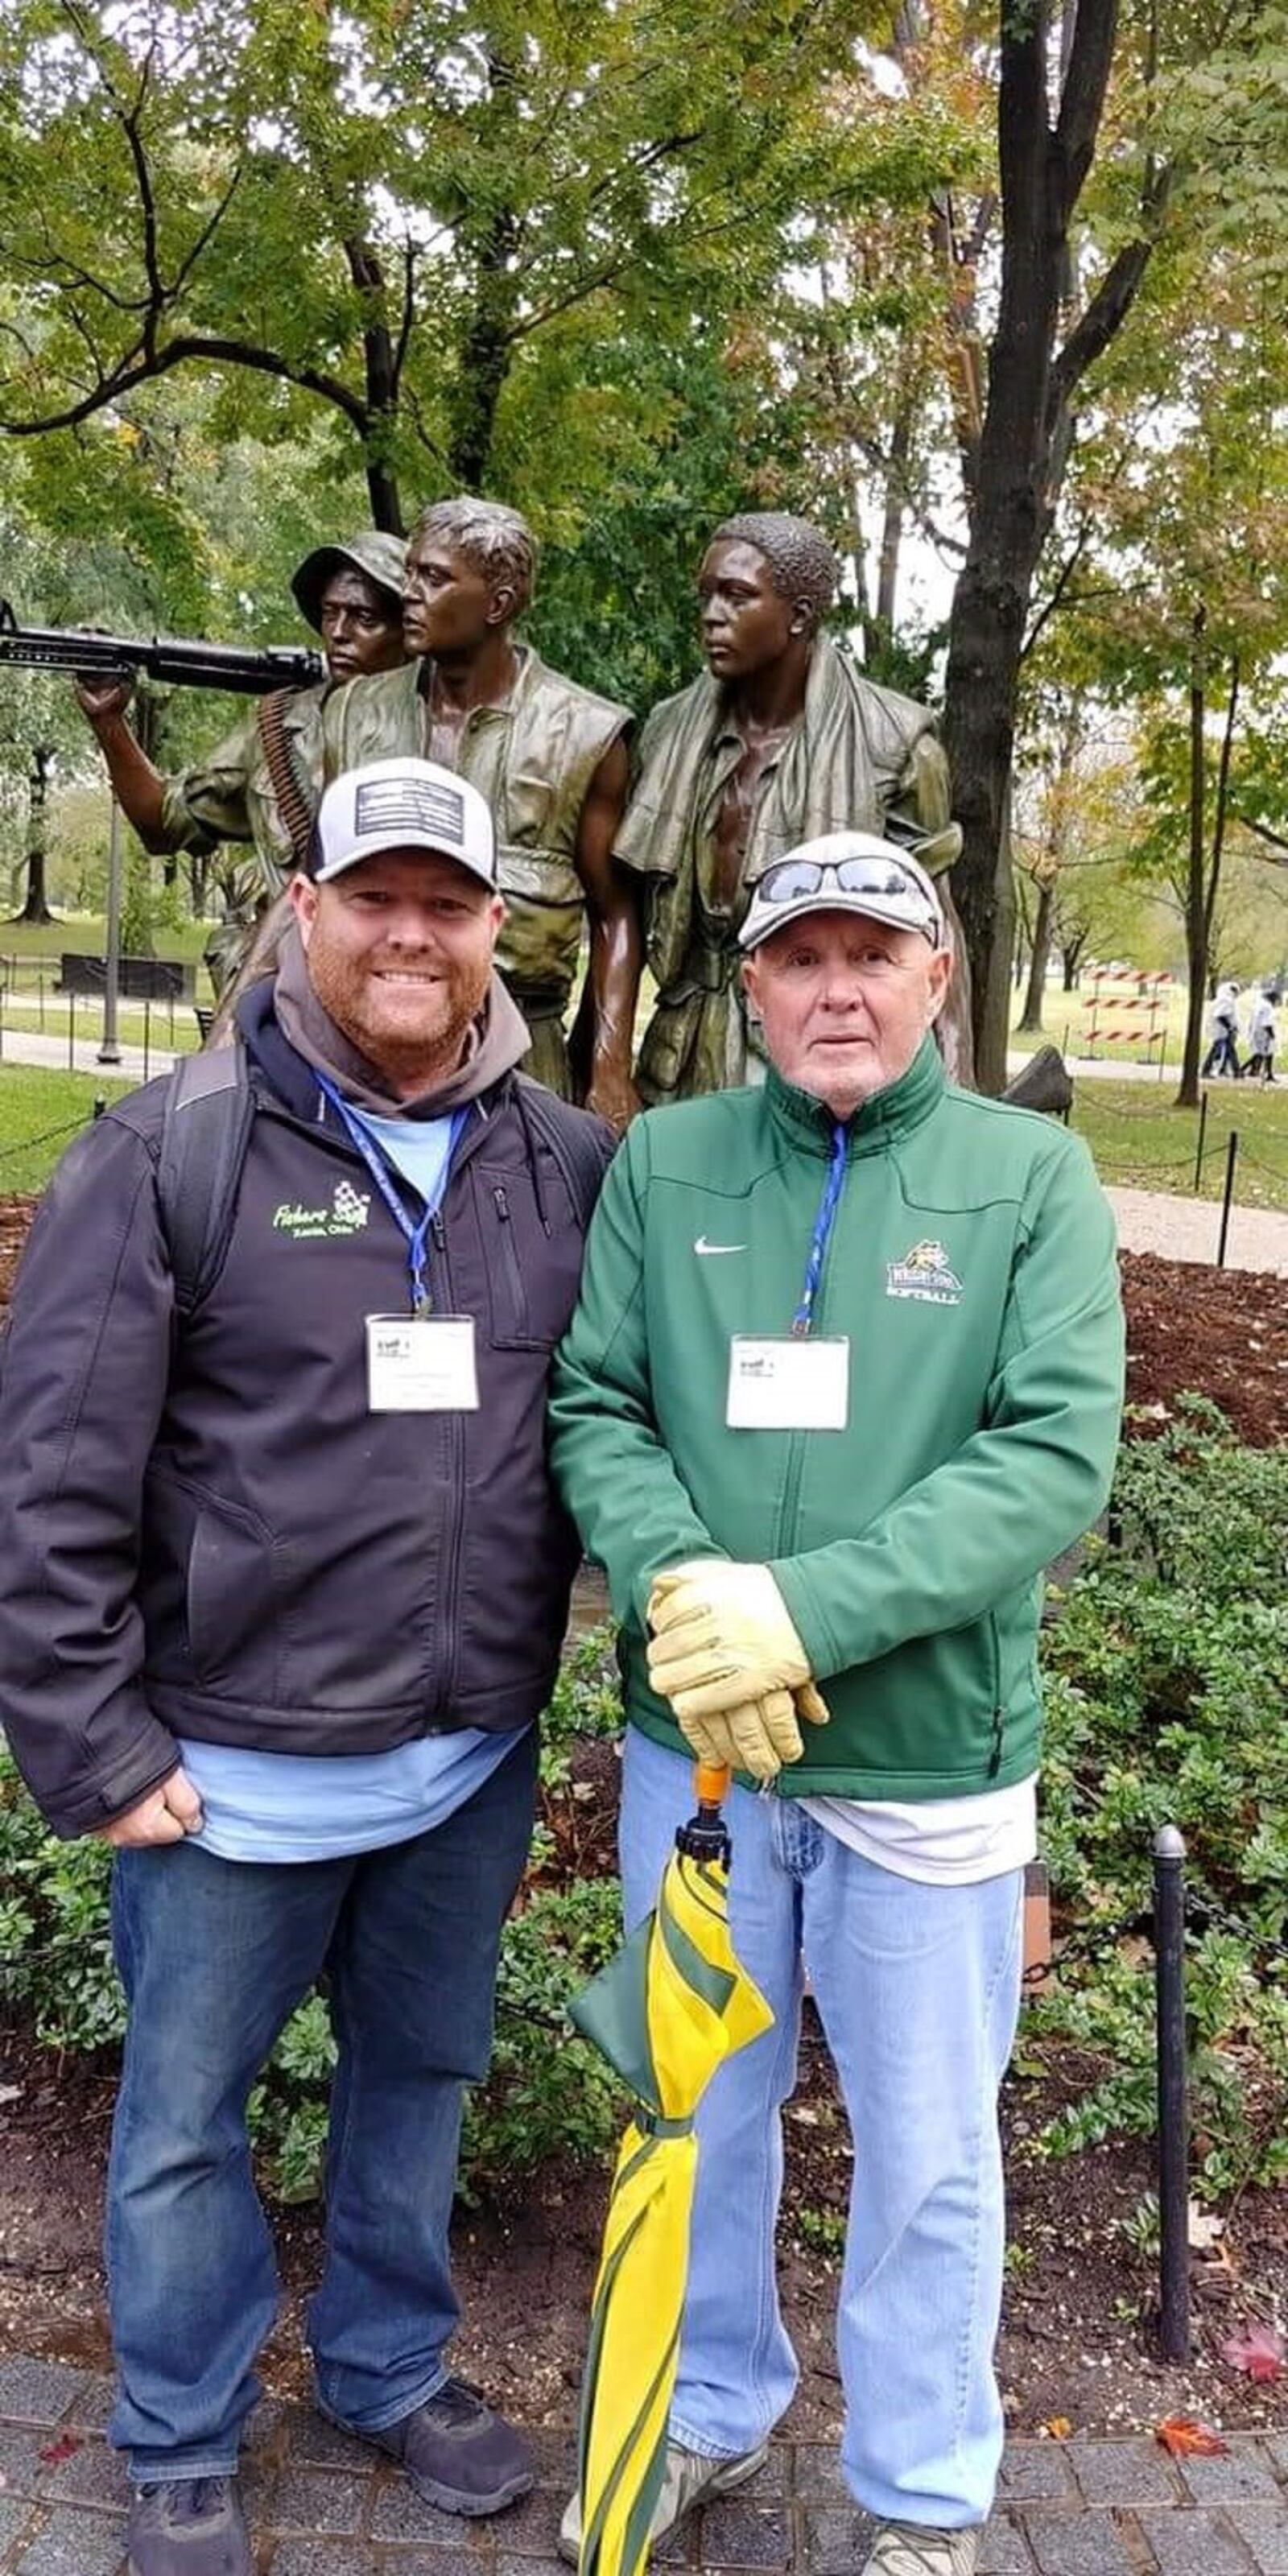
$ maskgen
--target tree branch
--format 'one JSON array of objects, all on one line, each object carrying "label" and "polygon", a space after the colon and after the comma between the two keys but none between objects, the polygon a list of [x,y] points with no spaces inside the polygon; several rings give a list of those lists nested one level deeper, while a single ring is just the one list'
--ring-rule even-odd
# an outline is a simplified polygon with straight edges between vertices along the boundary
[{"label": "tree branch", "polygon": [[1085,373],[1116,335],[1134,299],[1153,248],[1152,239],[1141,235],[1118,252],[1091,300],[1053,360],[1048,398],[1048,424],[1052,427]]},{"label": "tree branch", "polygon": [[1055,163],[1061,213],[1066,224],[1078,200],[1094,154],[1115,45],[1118,14],[1117,0],[1077,0],[1074,31],[1055,129]]},{"label": "tree branch", "polygon": [[1059,609],[1089,542],[1090,528],[1085,521],[1070,552],[1066,557],[1048,598],[1031,625],[1021,645],[1020,658],[1023,662],[1032,652],[1049,620]]},{"label": "tree branch", "polygon": [[198,334],[180,335],[163,349],[148,350],[145,339],[137,343],[93,391],[75,403],[37,418],[18,419],[0,418],[0,430],[15,436],[31,436],[78,425],[96,412],[118,402],[144,384],[189,361],[202,360],[244,367],[296,385],[325,399],[346,416],[364,439],[368,428],[366,406],[346,385],[326,372],[308,367],[296,368],[269,350],[238,340]]},{"label": "tree branch", "polygon": [[186,283],[196,262],[209,243],[227,211],[242,175],[243,164],[239,162],[235,167],[228,185],[208,220],[203,226],[180,263],[170,290],[170,300],[173,301]]}]

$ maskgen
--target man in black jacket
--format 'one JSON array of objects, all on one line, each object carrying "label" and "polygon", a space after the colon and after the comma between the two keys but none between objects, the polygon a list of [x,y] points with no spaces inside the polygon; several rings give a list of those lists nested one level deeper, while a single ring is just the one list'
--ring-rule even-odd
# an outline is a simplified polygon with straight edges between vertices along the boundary
[{"label": "man in black jacket", "polygon": [[327,2259],[308,2327],[321,2409],[398,2458],[421,2494],[451,2512],[486,2515],[527,2490],[533,2470],[520,2437],[446,2369],[455,2320],[447,2244],[463,2086],[486,2069],[499,1932],[527,1853],[539,1714],[556,1668],[576,1547],[547,1477],[542,1423],[549,1357],[574,1305],[585,1223],[611,1139],[597,1123],[515,1076],[528,1036],[490,963],[502,917],[489,810],[472,786],[434,764],[401,758],[346,774],[327,790],[277,978],[249,992],[239,1012],[251,1113],[219,1268],[189,1314],[176,1308],[173,1212],[162,1170],[177,1122],[169,1077],[120,1102],[70,1150],[37,1218],[15,1293],[0,1409],[0,1659],[12,1750],[55,1832],[101,1834],[116,1847],[113,1938],[131,2012],[109,2178],[108,2259],[120,2390],[110,2438],[130,2456],[134,2576],[248,2576],[252,2559],[235,2487],[238,2444],[277,2295],[271,2248],[250,2172],[246,2099],[287,2017],[325,1969],[338,2047],[329,2150]]}]

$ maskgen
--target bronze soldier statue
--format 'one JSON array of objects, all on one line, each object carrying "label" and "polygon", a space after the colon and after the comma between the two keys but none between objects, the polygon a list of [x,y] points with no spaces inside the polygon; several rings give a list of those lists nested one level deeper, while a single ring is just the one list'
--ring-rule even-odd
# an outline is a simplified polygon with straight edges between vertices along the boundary
[{"label": "bronze soldier statue", "polygon": [[740,999],[738,936],[753,886],[769,863],[800,843],[841,828],[866,829],[905,842],[936,872],[950,865],[961,837],[950,821],[948,768],[928,709],[870,680],[818,630],[837,593],[838,565],[830,545],[807,521],[781,513],[748,513],[717,528],[698,575],[702,638],[710,673],[654,709],[643,729],[636,782],[615,846],[617,858],[646,882],[647,956],[660,993],[635,1072],[639,1095],[651,1105],[755,1079],[756,1045]]},{"label": "bronze soldier statue", "polygon": [[102,746],[114,792],[145,847],[155,854],[185,850],[209,855],[224,841],[254,844],[254,857],[231,873],[225,887],[226,921],[207,949],[217,985],[229,974],[249,940],[260,911],[277,894],[296,862],[296,845],[319,800],[322,781],[322,708],[329,690],[365,673],[390,671],[403,661],[402,613],[403,541],[385,534],[364,531],[351,539],[319,546],[297,568],[290,587],[302,615],[322,639],[330,677],[324,686],[276,694],[261,700],[205,759],[167,777],[155,768],[126,720],[130,682],[77,682],[77,697]]},{"label": "bronze soldier statue", "polygon": [[[461,496],[432,504],[421,514],[408,540],[404,633],[413,660],[403,670],[357,681],[327,704],[323,721],[326,776],[399,752],[422,755],[458,770],[486,796],[496,824],[501,888],[508,908],[496,961],[533,1037],[525,1069],[565,1097],[578,1096],[620,1130],[638,1105],[629,1073],[642,949],[634,884],[612,857],[627,788],[629,713],[551,669],[511,631],[531,598],[536,562],[535,540],[519,512],[493,501]],[[591,933],[586,1006],[577,1026],[587,1034],[586,1063],[570,1065],[565,1021],[578,967],[583,919]]]}]

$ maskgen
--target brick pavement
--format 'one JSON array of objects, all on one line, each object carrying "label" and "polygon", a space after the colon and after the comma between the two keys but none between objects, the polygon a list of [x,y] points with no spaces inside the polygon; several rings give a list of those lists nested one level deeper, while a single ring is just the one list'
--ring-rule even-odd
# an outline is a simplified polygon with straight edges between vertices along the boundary
[{"label": "brick pavement", "polygon": [[[1269,2436],[1231,2436],[1228,2457],[1174,2463],[1145,2436],[1011,2444],[981,2559],[981,2576],[1288,2576],[1288,2432]],[[556,2576],[555,2532],[571,2474],[571,2435],[538,2434],[539,2485],[523,2503],[489,2523],[469,2525],[421,2504],[391,2465],[302,2409],[265,2404],[254,2418],[244,2483],[263,2576]],[[54,2364],[0,2359],[0,2576],[119,2576],[126,2491],[120,2467],[102,2439],[111,2385],[101,2376]],[[660,2556],[671,2569],[747,2571],[747,2576],[856,2576],[868,2526],[845,2492],[831,2448],[783,2440],[754,2484],[697,2517]]]}]

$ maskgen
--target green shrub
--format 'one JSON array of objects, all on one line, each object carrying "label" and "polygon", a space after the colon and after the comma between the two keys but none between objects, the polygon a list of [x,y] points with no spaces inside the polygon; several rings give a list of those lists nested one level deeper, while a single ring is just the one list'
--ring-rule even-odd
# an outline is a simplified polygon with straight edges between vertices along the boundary
[{"label": "green shrub", "polygon": [[1187,1991],[1198,2184],[1212,2195],[1288,2173],[1288,1731],[1285,1725],[1285,1636],[1288,1632],[1288,1461],[1282,1451],[1240,1448],[1214,1406],[1190,1397],[1161,1437],[1129,1443],[1121,1457],[1112,1505],[1113,1542],[1090,1555],[1044,1640],[1048,1738],[1043,1787],[1043,1843],[1071,1936],[1053,1984],[1032,2009],[1032,2029],[1089,2050],[1102,2071],[1086,2093],[1043,2133],[1049,2153],[1070,2152],[1114,2132],[1154,2126],[1153,1954],[1139,1935],[1151,1902],[1153,1832],[1171,1822],[1185,1834],[1190,1915]]},{"label": "green shrub", "polygon": [[[575,2161],[602,2160],[623,2121],[622,2094],[594,2052],[575,2036],[565,2016],[566,2002],[610,1956],[620,1940],[620,1902],[615,1879],[597,1878],[538,1888],[503,1933],[498,1983],[496,2042],[490,2076],[469,2101],[462,2149],[461,2190],[475,2196],[556,2156]],[[0,2000],[29,2014],[42,2044],[79,2051],[121,2039],[125,2005],[111,1960],[108,1924],[109,1847],[95,1840],[63,1844],[46,1832],[0,1737]],[[326,2097],[336,2053],[325,1997],[315,1992],[292,2015],[250,2100],[251,2129],[269,2185],[285,2201],[309,2199],[320,2187],[327,2132]],[[615,1734],[622,1724],[610,1629],[598,1628],[576,1643],[565,1660],[543,1727],[541,1782],[545,1819],[573,1797],[572,1754],[577,1739]],[[534,1834],[534,1867],[553,1851],[555,1838],[546,1820]]]}]

